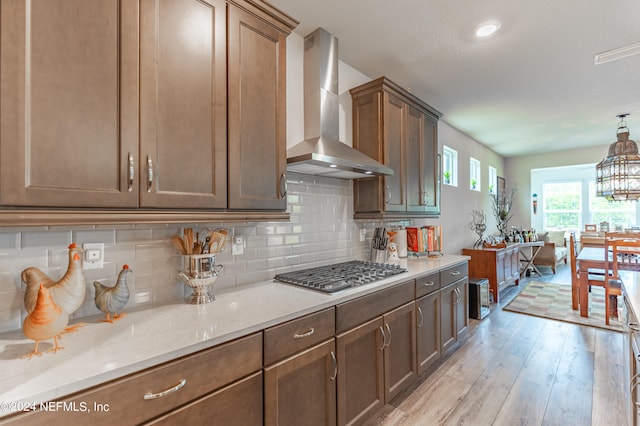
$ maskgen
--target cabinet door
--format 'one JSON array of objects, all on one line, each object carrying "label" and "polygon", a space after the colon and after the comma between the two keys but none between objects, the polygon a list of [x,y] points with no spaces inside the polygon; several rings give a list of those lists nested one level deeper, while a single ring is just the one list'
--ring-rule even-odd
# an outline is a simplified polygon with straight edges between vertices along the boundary
[{"label": "cabinet door", "polygon": [[141,4],[140,95],[140,207],[191,208],[225,208],[227,204],[226,166],[227,162],[226,141],[226,8],[224,0],[143,0]]},{"label": "cabinet door", "polygon": [[399,393],[407,388],[417,377],[416,354],[416,327],[415,302],[412,301],[384,315],[384,322],[386,334],[386,347],[384,356],[385,366],[385,401],[389,401]]},{"label": "cabinet door", "polygon": [[435,292],[416,300],[417,322],[416,329],[417,337],[416,341],[417,347],[417,359],[418,375],[423,374],[433,363],[439,359],[441,355],[440,342],[440,292]]},{"label": "cabinet door", "polygon": [[326,342],[288,359],[273,366],[265,368],[265,425],[298,425],[302,422],[306,425],[334,425],[336,421],[336,390],[337,362],[335,354],[335,339]]},{"label": "cabinet door", "polygon": [[[382,92],[375,92],[360,95],[354,98],[352,103],[353,127],[353,144],[354,148],[376,160],[382,163],[382,144],[380,123],[382,119],[382,111],[381,106]],[[384,178],[380,177],[354,179],[354,212],[380,212],[384,210],[385,196],[383,189]]]},{"label": "cabinet door", "polygon": [[414,212],[424,212],[426,208],[426,199],[423,179],[424,159],[422,155],[424,136],[424,113],[418,109],[407,106],[406,111],[405,139],[406,165],[407,210]]},{"label": "cabinet door", "polygon": [[384,164],[394,170],[394,175],[390,176],[384,176],[384,189],[385,211],[406,211],[405,167],[403,134],[405,126],[404,112],[406,107],[404,102],[385,91],[383,97],[383,140]]},{"label": "cabinet door", "polygon": [[500,251],[496,253],[496,260],[495,264],[496,272],[496,278],[498,290],[500,290],[505,286],[508,275],[506,271],[507,266],[505,265],[510,264],[509,259],[505,259],[506,253],[505,249]]},{"label": "cabinet door", "polygon": [[199,425],[216,424],[228,426],[259,426],[263,424],[263,391],[262,372],[257,373],[224,388],[207,396],[188,404],[153,421],[145,424],[152,425]]},{"label": "cabinet door", "polygon": [[468,311],[469,301],[468,278],[463,279],[456,286],[458,298],[455,308],[456,339],[458,340],[464,338],[468,332],[469,318]]},{"label": "cabinet door", "polygon": [[384,386],[383,339],[384,331],[382,318],[379,317],[360,326],[337,336],[337,357],[339,369],[337,397],[338,425],[361,423],[384,406]]},{"label": "cabinet door", "polygon": [[233,209],[261,209],[284,210],[286,206],[286,80],[286,35],[259,18],[231,4],[228,7],[228,120],[229,166],[228,175],[229,183],[228,208]]},{"label": "cabinet door", "polygon": [[441,290],[440,311],[441,309],[440,338],[442,354],[445,354],[450,347],[456,342],[456,302],[458,299],[458,295],[455,291],[456,286],[452,284]]},{"label": "cabinet door", "polygon": [[438,154],[437,133],[437,120],[425,115],[423,122],[424,129],[420,154],[422,166],[421,171],[421,179],[423,199],[426,214],[440,215],[440,166]]},{"label": "cabinet door", "polygon": [[135,207],[138,201],[137,182],[135,171],[138,155],[138,2],[111,0],[57,0],[30,2],[18,0],[3,1],[0,13],[0,203],[4,205],[30,206],[107,207]]}]

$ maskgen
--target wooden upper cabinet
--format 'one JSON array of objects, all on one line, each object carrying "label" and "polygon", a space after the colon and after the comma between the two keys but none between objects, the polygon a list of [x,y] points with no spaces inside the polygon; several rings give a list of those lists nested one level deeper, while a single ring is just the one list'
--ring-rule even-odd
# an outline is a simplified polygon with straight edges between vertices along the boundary
[{"label": "wooden upper cabinet", "polygon": [[392,211],[406,211],[406,206],[405,171],[406,167],[404,155],[404,147],[403,140],[405,137],[406,128],[405,121],[405,104],[398,98],[388,93],[383,93],[383,148],[385,161],[385,165],[394,170],[394,175],[384,177],[384,184],[385,210]]},{"label": "wooden upper cabinet", "polygon": [[244,209],[248,208],[281,210],[286,208],[286,36],[292,28],[281,28],[277,19],[266,20],[253,11],[249,3],[229,4],[228,13],[228,85],[229,205],[229,209]]},{"label": "wooden upper cabinet", "polygon": [[143,0],[141,4],[140,23],[141,46],[140,57],[140,202],[140,207],[195,208],[225,208],[227,204],[226,95],[226,6],[225,0]]},{"label": "wooden upper cabinet", "polygon": [[[264,2],[256,0],[74,0],[3,0],[0,9],[0,205],[26,208],[10,217],[0,208],[5,223],[49,224],[52,218],[28,207],[50,207],[57,224],[167,221],[165,216],[182,208],[181,223],[223,219],[221,212],[236,220],[243,209],[246,219],[286,218],[286,37],[298,22]],[[90,214],[108,211],[103,208],[120,209],[111,216],[102,214],[100,221]],[[94,209],[88,210],[54,210],[59,207]]]},{"label": "wooden upper cabinet", "polygon": [[136,167],[138,155],[138,2],[111,0],[50,0],[44,1],[2,0],[0,15],[0,204],[12,206],[116,207],[136,207],[138,202]]},{"label": "wooden upper cabinet", "polygon": [[394,170],[394,175],[354,180],[354,206],[356,218],[369,218],[435,216],[440,213],[440,189],[437,133],[437,124],[441,114],[410,93],[383,77],[349,90],[353,99],[353,143],[354,147]]}]

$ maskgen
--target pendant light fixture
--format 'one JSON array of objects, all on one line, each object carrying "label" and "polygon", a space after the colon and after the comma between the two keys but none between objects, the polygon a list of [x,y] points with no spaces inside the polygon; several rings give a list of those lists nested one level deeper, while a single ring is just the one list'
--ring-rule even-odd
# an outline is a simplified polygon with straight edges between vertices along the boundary
[{"label": "pendant light fixture", "polygon": [[608,152],[608,156],[596,165],[596,195],[605,198],[610,201],[615,201],[638,200],[640,197],[640,157],[637,145],[634,141],[629,139],[629,132],[624,118],[629,114],[621,114],[617,116],[620,120],[617,131],[617,141],[611,144]]}]

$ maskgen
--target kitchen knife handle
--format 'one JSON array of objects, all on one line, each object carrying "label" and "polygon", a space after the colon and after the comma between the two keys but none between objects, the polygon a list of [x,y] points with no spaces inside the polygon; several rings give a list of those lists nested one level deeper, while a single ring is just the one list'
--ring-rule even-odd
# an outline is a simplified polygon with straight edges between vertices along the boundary
[{"label": "kitchen knife handle", "polygon": [[153,163],[150,157],[151,156],[147,156],[147,192],[151,192],[154,177],[153,168]]},{"label": "kitchen knife handle", "polygon": [[423,324],[424,320],[424,316],[422,311],[420,307],[418,307],[417,310],[419,314],[420,318],[420,320],[417,326],[419,328],[421,328]]},{"label": "kitchen knife handle", "polygon": [[144,399],[147,400],[160,398],[168,395],[179,390],[180,389],[184,386],[185,386],[187,380],[186,379],[182,379],[177,385],[173,387],[158,393],[147,393],[144,395]]},{"label": "kitchen knife handle", "polygon": [[287,184],[286,173],[283,173],[280,178],[280,194],[281,198],[285,198],[285,197],[287,194]]},{"label": "kitchen knife handle", "polygon": [[331,350],[330,354],[334,370],[332,377],[330,379],[331,381],[335,381],[336,378],[338,373],[338,368],[336,356],[333,350],[332,352]]},{"label": "kitchen knife handle", "polygon": [[128,192],[132,192],[133,188],[135,170],[134,159],[132,153],[129,153],[128,156],[129,167],[128,168]]}]

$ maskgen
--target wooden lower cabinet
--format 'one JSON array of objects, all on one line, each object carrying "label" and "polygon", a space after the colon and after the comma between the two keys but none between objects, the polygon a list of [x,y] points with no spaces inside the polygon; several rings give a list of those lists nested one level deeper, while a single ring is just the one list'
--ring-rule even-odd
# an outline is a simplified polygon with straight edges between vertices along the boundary
[{"label": "wooden lower cabinet", "polygon": [[468,277],[464,278],[441,289],[441,299],[440,303],[441,311],[441,325],[440,329],[441,335],[441,348],[442,354],[446,354],[449,350],[456,342],[465,337],[468,331]]},{"label": "wooden lower cabinet", "polygon": [[[261,423],[262,411],[262,333],[257,333],[156,366],[120,379],[109,382],[56,401],[65,404],[66,409],[58,408],[54,411],[34,411],[21,415],[0,419],[0,424],[31,425],[86,425],[99,426],[144,424],[155,419],[168,424],[177,424],[169,420],[174,414],[176,419],[190,418],[185,424],[201,424],[190,419],[191,411],[184,408],[192,405],[195,418],[204,420],[202,424],[212,424],[209,413],[215,413],[222,418],[232,418],[236,411],[256,410],[255,414],[246,414],[245,418],[253,420],[243,424],[252,424],[254,419]],[[255,380],[244,384],[240,381],[253,375]],[[223,422],[218,424],[235,424]]]},{"label": "wooden lower cabinet", "polygon": [[440,319],[441,309],[440,307],[441,293],[437,291],[426,296],[422,297],[416,301],[416,308],[417,322],[416,326],[417,364],[417,373],[420,375],[427,371],[427,369],[441,357],[440,326]]},{"label": "wooden lower cabinet", "polygon": [[285,360],[264,370],[265,378],[265,425],[281,426],[290,425],[336,425],[336,391],[337,363],[335,352],[335,339],[332,339]]},{"label": "wooden lower cabinet", "polygon": [[191,425],[205,425],[218,424],[228,426],[259,426],[263,424],[263,376],[261,371],[248,377],[172,412],[148,423],[150,425],[174,425],[178,424]]},{"label": "wooden lower cabinet", "polygon": [[410,385],[417,377],[416,365],[415,304],[413,301],[344,333],[337,336],[337,358],[339,367],[338,384],[338,425],[361,424],[383,407],[384,404]]},{"label": "wooden lower cabinet", "polygon": [[476,278],[485,278],[489,279],[490,289],[496,303],[499,301],[499,292],[504,288],[510,285],[518,285],[520,277],[519,272],[520,263],[519,260],[519,244],[511,244],[504,248],[478,248],[480,249],[464,248],[461,254],[471,256],[469,264],[469,275]]}]

